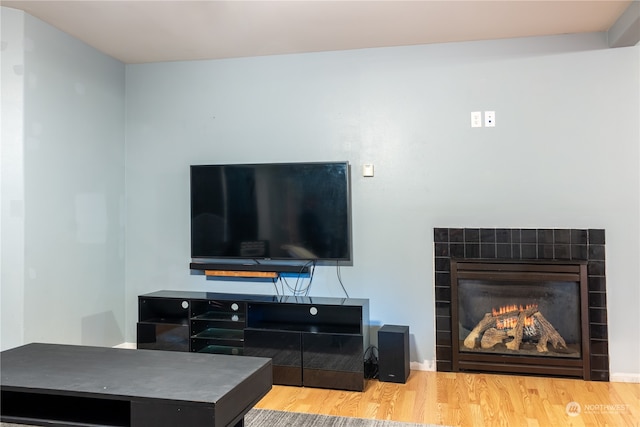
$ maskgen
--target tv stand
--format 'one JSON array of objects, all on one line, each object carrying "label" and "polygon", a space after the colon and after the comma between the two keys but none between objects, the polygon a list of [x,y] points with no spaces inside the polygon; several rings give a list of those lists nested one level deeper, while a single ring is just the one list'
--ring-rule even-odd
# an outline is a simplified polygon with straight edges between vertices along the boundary
[{"label": "tv stand", "polygon": [[364,351],[369,347],[369,299],[310,297],[167,291],[159,291],[139,296],[138,348],[267,357],[272,359],[274,384],[303,386],[362,391],[364,387]]}]

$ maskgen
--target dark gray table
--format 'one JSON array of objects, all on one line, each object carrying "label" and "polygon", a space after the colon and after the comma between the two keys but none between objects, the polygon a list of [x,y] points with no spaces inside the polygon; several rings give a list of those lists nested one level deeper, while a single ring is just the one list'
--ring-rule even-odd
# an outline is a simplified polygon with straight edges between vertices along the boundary
[{"label": "dark gray table", "polygon": [[1,421],[40,425],[123,426],[183,426],[187,427],[206,426],[244,426],[243,417],[272,387],[272,371],[271,360],[266,358],[96,347],[34,343],[4,351],[0,355]]}]

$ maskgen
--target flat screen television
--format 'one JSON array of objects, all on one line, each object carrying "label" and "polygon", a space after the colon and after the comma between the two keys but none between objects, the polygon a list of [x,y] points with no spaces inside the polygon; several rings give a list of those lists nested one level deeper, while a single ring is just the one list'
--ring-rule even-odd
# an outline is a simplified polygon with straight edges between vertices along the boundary
[{"label": "flat screen television", "polygon": [[324,260],[351,261],[349,166],[347,162],[306,163],[191,165],[191,257],[219,260],[244,259],[267,260]]}]

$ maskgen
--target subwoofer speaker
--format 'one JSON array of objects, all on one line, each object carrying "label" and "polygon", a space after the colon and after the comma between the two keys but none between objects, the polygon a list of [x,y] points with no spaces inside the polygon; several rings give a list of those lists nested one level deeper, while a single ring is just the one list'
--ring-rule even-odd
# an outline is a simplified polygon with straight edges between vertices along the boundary
[{"label": "subwoofer speaker", "polygon": [[378,330],[378,356],[379,380],[383,382],[405,383],[409,375],[410,370],[409,355],[409,327],[397,325],[385,325]]}]

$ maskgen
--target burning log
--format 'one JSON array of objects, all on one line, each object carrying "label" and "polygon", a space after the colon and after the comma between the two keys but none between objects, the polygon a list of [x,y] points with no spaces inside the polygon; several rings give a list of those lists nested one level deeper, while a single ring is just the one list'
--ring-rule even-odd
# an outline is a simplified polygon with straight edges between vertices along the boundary
[{"label": "burning log", "polygon": [[470,349],[475,348],[477,339],[488,329],[496,325],[496,318],[490,313],[486,313],[483,318],[469,334],[464,341],[464,346]]},{"label": "burning log", "polygon": [[471,349],[476,348],[479,339],[481,348],[487,349],[505,341],[509,336],[514,338],[505,343],[507,349],[519,350],[526,331],[527,336],[532,335],[531,330],[535,330],[540,337],[536,346],[538,352],[548,352],[547,343],[551,342],[555,349],[567,349],[566,343],[556,330],[538,310],[537,304],[524,307],[512,306],[498,311],[494,310],[490,313],[486,313],[482,319],[467,336],[464,341],[464,347]]},{"label": "burning log", "polygon": [[541,336],[537,345],[538,352],[548,352],[547,342],[550,341],[555,349],[568,349],[565,341],[562,337],[545,317],[540,313],[538,312],[533,315],[537,322],[539,323],[541,331]]},{"label": "burning log", "polygon": [[506,330],[502,329],[490,328],[482,335],[481,342],[481,348],[486,349],[494,347],[497,344],[501,343],[508,338],[508,334]]}]

